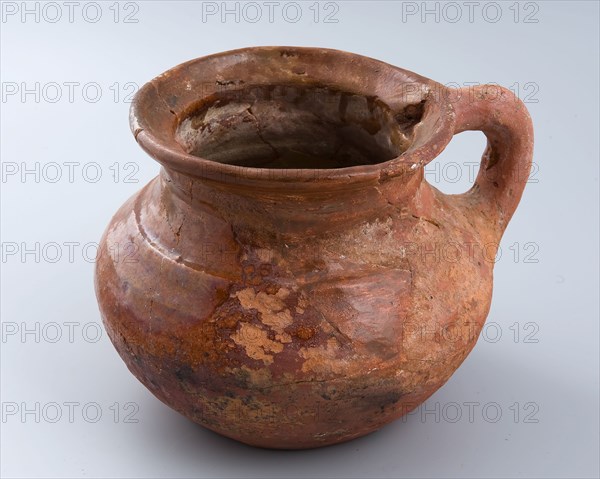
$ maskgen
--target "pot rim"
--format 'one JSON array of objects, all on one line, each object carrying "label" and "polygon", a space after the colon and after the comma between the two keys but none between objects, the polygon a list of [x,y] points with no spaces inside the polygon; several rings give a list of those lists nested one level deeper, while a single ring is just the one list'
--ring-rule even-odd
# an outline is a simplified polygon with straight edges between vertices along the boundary
[{"label": "pot rim", "polygon": [[[444,149],[453,136],[455,115],[451,102],[443,101],[448,95],[435,93],[450,91],[445,86],[409,71],[369,57],[334,49],[290,46],[261,46],[231,50],[197,58],[175,66],[143,85],[136,94],[131,105],[129,116],[130,128],[137,142],[150,156],[166,167],[187,175],[228,183],[244,181],[251,183],[341,183],[346,184],[417,173]],[[267,60],[270,65],[291,71],[290,64],[308,66],[335,74],[336,69],[344,73],[340,65],[348,65],[357,76],[338,74],[332,87],[366,96],[373,96],[372,90],[364,90],[366,81],[371,83],[366,88],[375,88],[375,95],[396,114],[401,106],[413,104],[409,100],[415,96],[425,104],[423,117],[415,127],[413,140],[409,148],[398,156],[380,163],[334,168],[308,168],[282,169],[240,166],[223,163],[187,153],[175,138],[175,132],[182,118],[190,109],[192,95],[199,101],[195,90],[205,84],[196,79],[207,71],[213,81],[218,77],[220,69],[245,68],[252,74],[262,77],[262,81],[253,84],[272,85],[269,75],[277,75],[271,71],[265,74],[261,69]],[[416,91],[398,93],[405,85],[416,85]],[[305,85],[314,86],[316,82]],[[320,80],[313,76],[312,80]]]}]

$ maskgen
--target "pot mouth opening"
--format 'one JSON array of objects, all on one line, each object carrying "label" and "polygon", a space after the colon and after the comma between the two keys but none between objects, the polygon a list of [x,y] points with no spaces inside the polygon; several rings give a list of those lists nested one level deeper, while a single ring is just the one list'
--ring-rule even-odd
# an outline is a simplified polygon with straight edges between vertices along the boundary
[{"label": "pot mouth opening", "polygon": [[313,85],[256,85],[233,90],[223,90],[200,101],[188,110],[175,129],[175,139],[187,154],[224,164],[254,168],[281,169],[336,169],[384,163],[403,154],[411,146],[415,126],[422,120],[425,100],[409,105],[397,114],[379,98]]},{"label": "pot mouth opening", "polygon": [[354,181],[369,182],[382,178],[415,173],[444,148],[452,136],[453,119],[451,107],[430,93],[441,85],[414,73],[367,57],[337,50],[318,48],[273,46],[245,48],[194,59],[170,69],[144,85],[136,95],[130,110],[130,128],[141,147],[164,166],[185,175],[231,183],[313,184],[316,180],[345,185]]}]

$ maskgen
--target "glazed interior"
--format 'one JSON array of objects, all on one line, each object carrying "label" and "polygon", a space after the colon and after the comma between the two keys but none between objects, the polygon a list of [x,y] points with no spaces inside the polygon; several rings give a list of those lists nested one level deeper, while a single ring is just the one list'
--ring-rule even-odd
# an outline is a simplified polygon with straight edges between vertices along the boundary
[{"label": "glazed interior", "polygon": [[294,168],[309,169],[331,169],[383,163],[401,155],[411,144],[414,128],[422,119],[424,101],[409,106],[396,113],[379,98],[313,85],[256,85],[239,88],[224,88],[196,104],[179,122],[175,131],[175,139],[187,153],[216,162],[247,167],[282,169]]}]

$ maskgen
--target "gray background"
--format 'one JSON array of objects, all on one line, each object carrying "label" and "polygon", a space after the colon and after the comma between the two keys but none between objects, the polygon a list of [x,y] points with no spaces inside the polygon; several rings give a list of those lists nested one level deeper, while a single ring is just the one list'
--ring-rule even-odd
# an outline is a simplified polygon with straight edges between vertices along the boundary
[{"label": "gray background", "polygon": [[[69,7],[60,1],[57,7],[31,2],[26,5],[40,12],[21,17],[21,2],[4,2],[1,39],[2,109],[1,117],[2,191],[2,458],[3,477],[598,477],[598,130],[598,2],[479,2],[470,20],[468,3],[372,2],[299,3],[302,18],[292,23],[297,11],[282,1],[270,23],[266,4],[259,2],[264,18],[252,24],[256,11],[239,4],[240,15],[202,17],[202,2],[98,2],[99,8],[80,1],[69,20]],[[94,246],[117,207],[158,173],[158,167],[136,144],[127,125],[130,94],[140,85],[180,62],[214,52],[253,45],[299,45],[332,47],[374,57],[450,85],[495,82],[511,88],[527,103],[536,130],[535,169],[520,206],[502,241],[502,254],[496,265],[493,304],[483,336],[461,368],[420,410],[370,436],[338,446],[302,452],[279,452],[255,449],[227,440],[192,424],[159,402],[130,374],[99,327],[100,320],[92,286]],[[428,180],[446,192],[465,191],[470,186],[468,162],[478,162],[485,140],[479,132],[459,135],[427,172]],[[424,8],[440,12],[422,16]]]}]

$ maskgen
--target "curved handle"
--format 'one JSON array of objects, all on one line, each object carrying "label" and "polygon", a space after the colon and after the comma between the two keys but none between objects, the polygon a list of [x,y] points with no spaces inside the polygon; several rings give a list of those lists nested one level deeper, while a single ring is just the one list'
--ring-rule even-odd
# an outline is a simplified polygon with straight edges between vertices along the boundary
[{"label": "curved handle", "polygon": [[494,85],[484,85],[450,91],[458,99],[453,103],[455,111],[455,125],[454,134],[469,130],[478,130],[484,133],[488,141],[486,149],[483,154],[479,173],[471,190],[458,196],[466,201],[473,213],[487,217],[497,224],[499,235],[503,233],[519,202],[530,173],[533,150],[533,124],[525,106],[510,90]]}]

